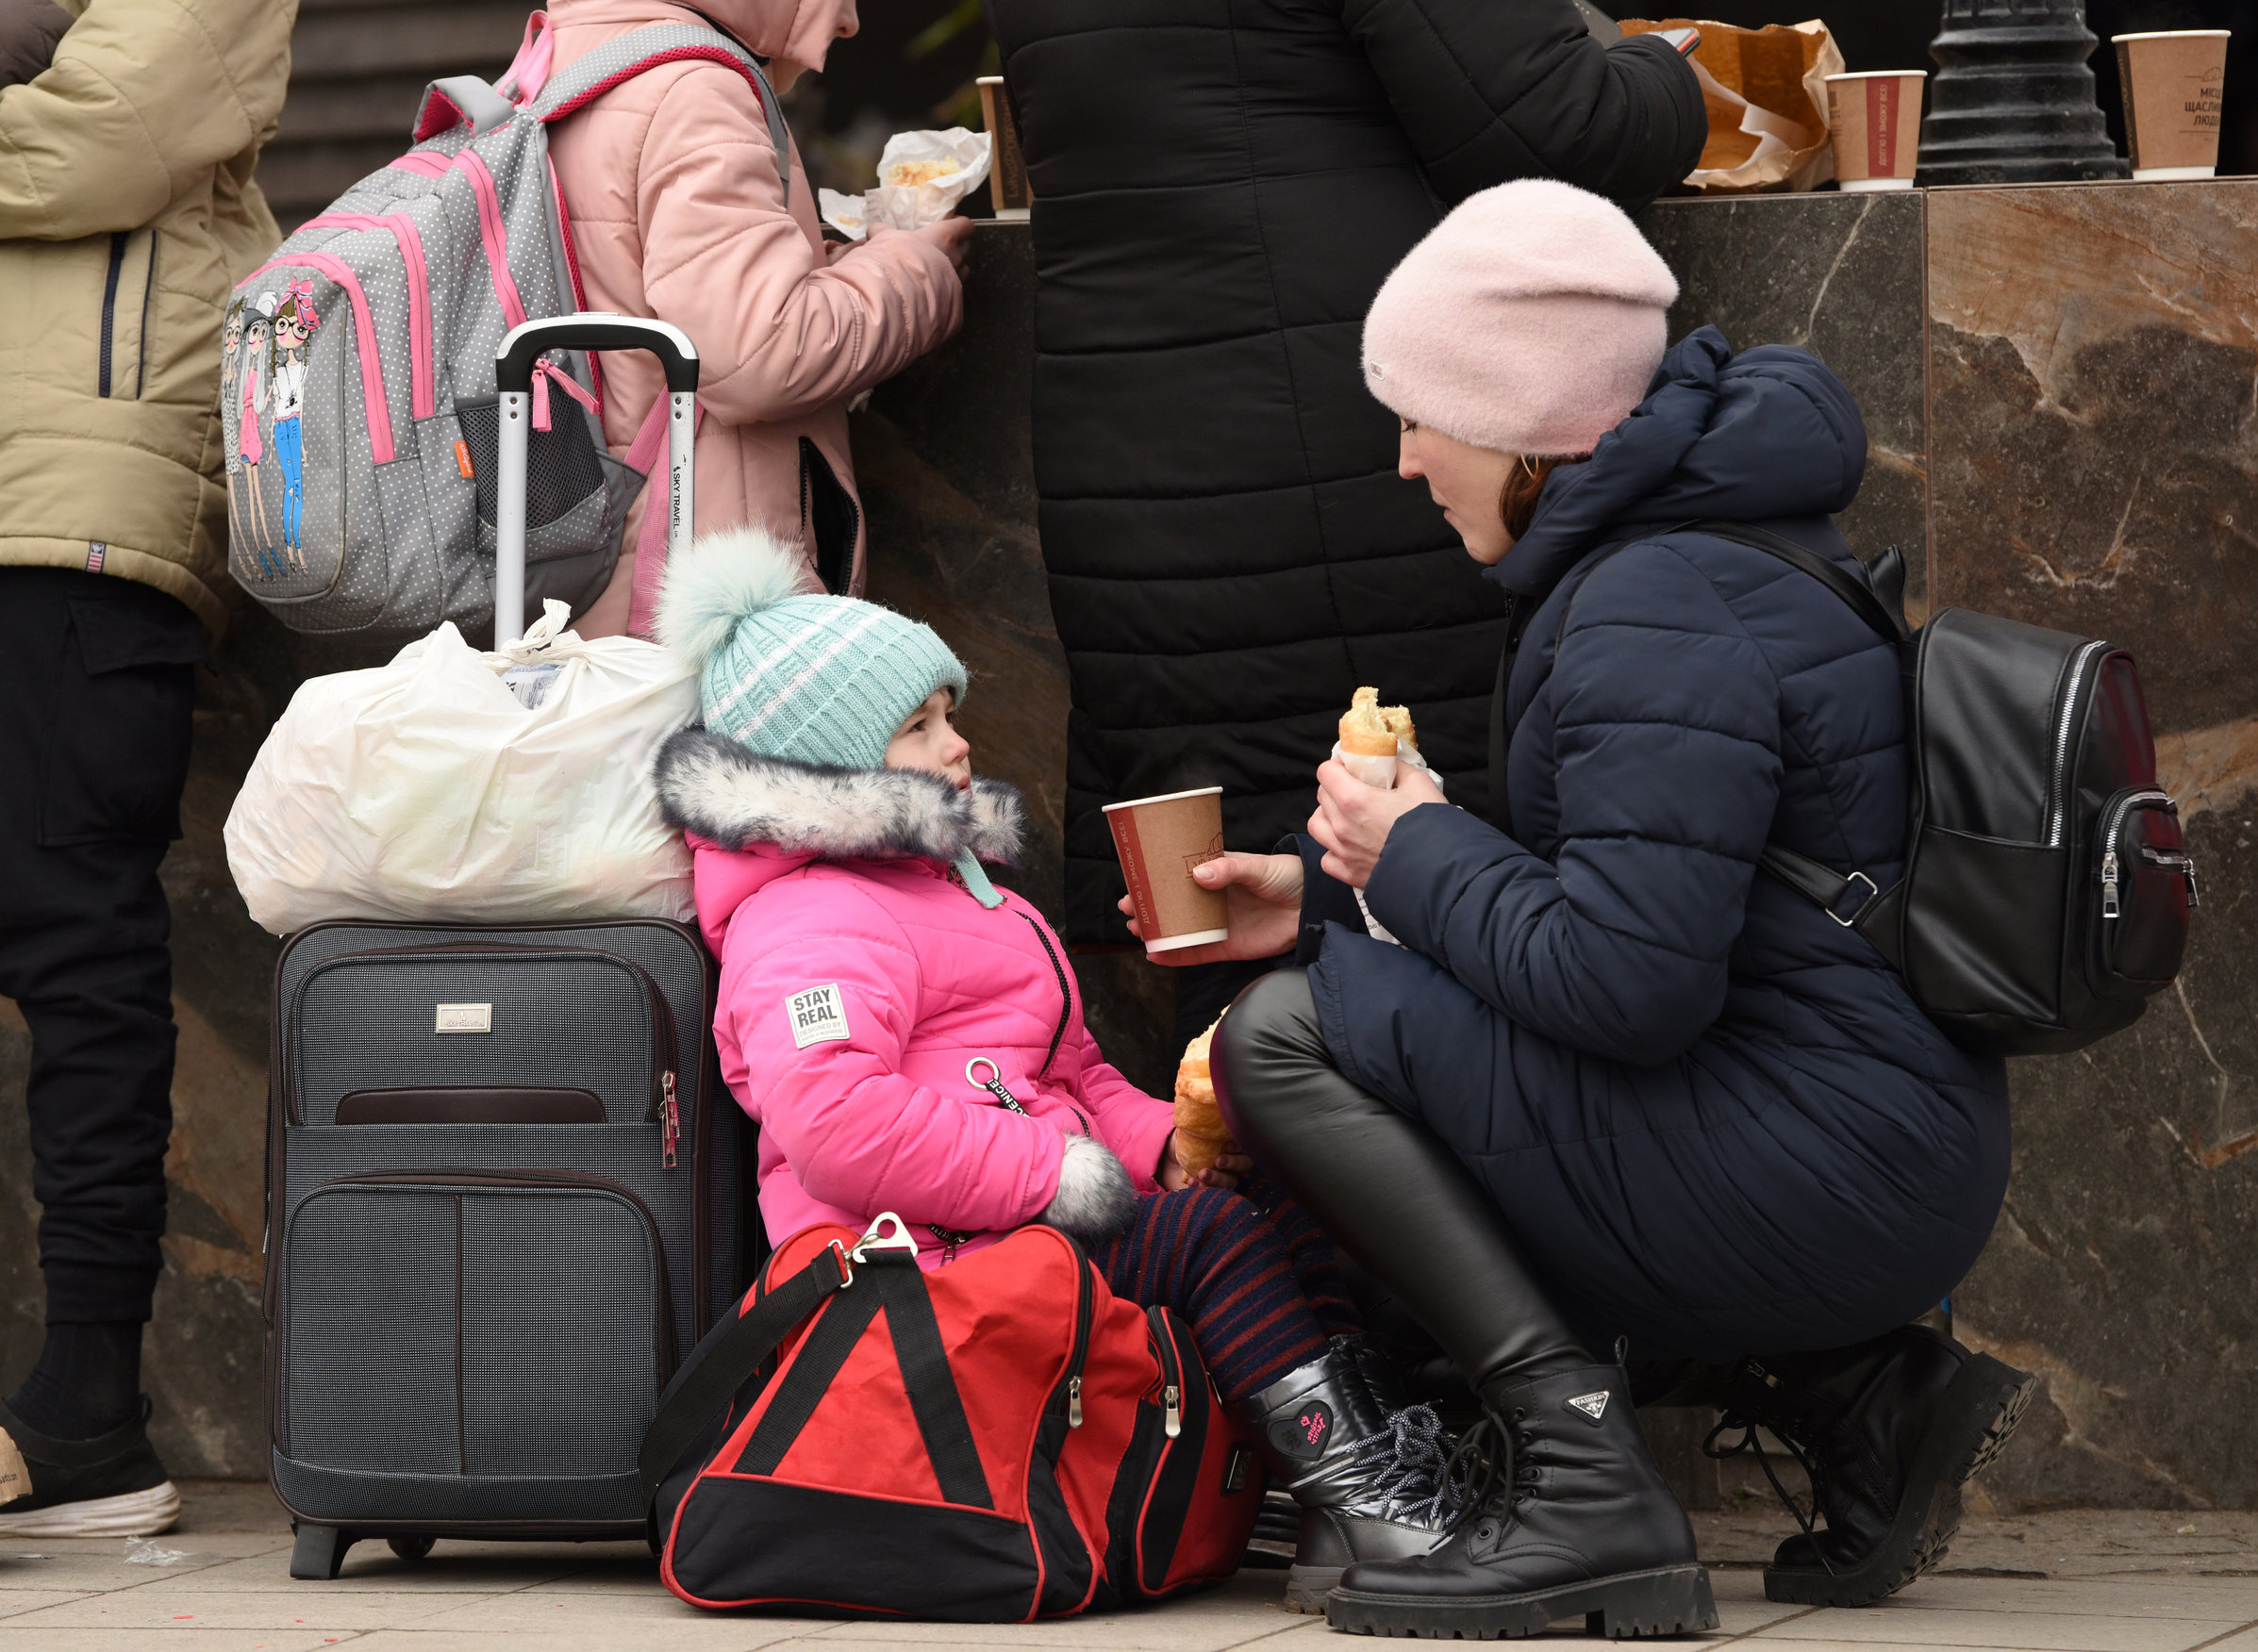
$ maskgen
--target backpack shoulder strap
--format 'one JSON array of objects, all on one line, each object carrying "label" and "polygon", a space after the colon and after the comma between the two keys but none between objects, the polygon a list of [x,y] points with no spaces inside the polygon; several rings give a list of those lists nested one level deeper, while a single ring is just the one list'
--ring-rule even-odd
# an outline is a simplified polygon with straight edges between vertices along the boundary
[{"label": "backpack shoulder strap", "polygon": [[1901,613],[1893,614],[1869,586],[1831,560],[1781,535],[1749,524],[1712,520],[1685,524],[1685,531],[1694,531],[1727,539],[1757,549],[1799,570],[1829,588],[1885,641],[1895,644],[1906,640],[1910,633]]},{"label": "backpack shoulder strap", "polygon": [[[1685,524],[1685,528],[1750,546],[1792,566],[1829,588],[1884,641],[1894,646],[1904,642],[1911,634],[1901,613],[1895,612],[1866,584],[1833,561],[1782,536],[1749,524],[1712,520]],[[1897,961],[1881,930],[1863,921],[1874,913],[1884,893],[1863,870],[1845,875],[1776,844],[1767,844],[1758,862],[1763,869],[1813,902],[1842,927],[1859,929],[1895,966]]]},{"label": "backpack shoulder strap", "polygon": [[638,28],[595,47],[548,81],[529,110],[544,125],[569,115],[621,84],[666,62],[703,59],[722,63],[744,75],[764,114],[774,151],[779,178],[789,202],[790,178],[790,140],[778,100],[759,59],[746,47],[717,29],[687,24],[665,24]]}]

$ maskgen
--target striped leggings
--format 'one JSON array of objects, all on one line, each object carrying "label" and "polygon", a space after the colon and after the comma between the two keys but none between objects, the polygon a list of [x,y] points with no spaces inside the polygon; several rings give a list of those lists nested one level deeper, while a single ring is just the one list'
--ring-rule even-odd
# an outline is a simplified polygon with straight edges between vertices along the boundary
[{"label": "striped leggings", "polygon": [[1307,1214],[1259,1176],[1243,1182],[1243,1194],[1192,1187],[1144,1199],[1134,1225],[1092,1256],[1113,1294],[1145,1307],[1165,1306],[1188,1323],[1201,1354],[1226,1400],[1243,1400],[1324,1353],[1328,1337],[1363,1330],[1329,1243]]}]

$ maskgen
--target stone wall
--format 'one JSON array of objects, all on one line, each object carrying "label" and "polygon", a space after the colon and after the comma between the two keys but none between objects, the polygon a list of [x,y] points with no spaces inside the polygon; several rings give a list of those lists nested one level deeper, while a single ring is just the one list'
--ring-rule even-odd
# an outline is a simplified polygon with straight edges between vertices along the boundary
[{"label": "stone wall", "polygon": [[[2123,641],[2141,656],[2167,779],[2185,807],[2206,892],[2187,976],[2133,1032],[2077,1056],[2016,1064],[2016,1178],[1992,1247],[1953,1298],[1960,1334],[2047,1376],[2046,1398],[1979,1493],[2002,1510],[2065,1504],[2258,1505],[2258,968],[2237,920],[2249,893],[2258,705],[2239,654],[2255,634],[2250,526],[2257,521],[2258,182],[1664,202],[1643,223],[1686,285],[1672,330],[1715,321],[1734,341],[1805,344],[1840,371],[1859,396],[1873,441],[1866,490],[1843,524],[1861,549],[1905,548],[1918,604],[1961,603]],[[175,916],[180,1054],[167,1263],[147,1366],[161,1447],[178,1473],[261,1474],[258,1307],[268,986],[277,944],[249,924],[227,879],[219,834],[237,782],[291,690],[307,674],[371,663],[370,652],[307,646],[247,608],[204,684],[184,838],[164,867]],[[973,669],[964,724],[985,768],[1022,786],[1037,832],[1017,884],[1053,914],[1060,900],[1066,678],[1041,574],[1028,456],[1033,278],[1024,227],[986,223],[975,236],[965,333],[880,392],[855,425],[872,539],[872,594],[935,622]],[[12,1385],[38,1348],[41,1297],[21,1108],[0,1112],[0,1380]],[[1132,955],[1075,957],[1101,1040],[1140,1082],[1163,1081],[1171,979]],[[0,1097],[20,1090],[28,1046],[21,1021],[0,1002]]]},{"label": "stone wall", "polygon": [[2258,686],[2249,667],[2258,632],[2258,181],[2061,186],[1661,203],[1644,223],[1685,285],[1672,334],[1713,320],[1739,345],[1779,340],[1814,349],[1857,393],[1872,441],[1865,490],[1841,525],[1865,554],[1895,542],[1908,549],[1913,609],[1965,605],[2123,644],[2140,662],[2165,785],[2180,799],[2204,892],[2183,978],[2132,1031],[2078,1054],[2012,1063],[2017,1147],[2007,1203],[1985,1256],[1951,1299],[1958,1335],[2047,1379],[2040,1403],[1980,1490],[1995,1506],[2258,1506],[2258,954],[2242,926],[2258,809]]}]

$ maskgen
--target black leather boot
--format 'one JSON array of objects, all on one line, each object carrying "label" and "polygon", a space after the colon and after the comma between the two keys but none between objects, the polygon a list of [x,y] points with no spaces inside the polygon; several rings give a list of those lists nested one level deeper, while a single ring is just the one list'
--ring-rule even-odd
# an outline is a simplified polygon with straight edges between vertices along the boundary
[{"label": "black leather boot", "polygon": [[[1476,1636],[1532,1632],[1555,1617],[1584,1612],[1613,1634],[1707,1628],[1716,1623],[1706,1575],[1695,1561],[1690,1528],[1637,1433],[1620,1370],[1595,1363],[1522,1261],[1496,1205],[1435,1134],[1351,1082],[1332,1065],[1304,973],[1280,969],[1253,983],[1224,1016],[1214,1041],[1216,1092],[1237,1138],[1441,1347],[1458,1370],[1473,1377],[1485,1414],[1460,1446],[1459,1462],[1486,1462],[1507,1478],[1491,1492],[1446,1484],[1447,1499],[1483,1508],[1427,1557],[1351,1563],[1326,1609],[1334,1626],[1376,1632]],[[1516,1435],[1525,1436],[1519,1470],[1511,1465]]]},{"label": "black leather boot", "polygon": [[1738,1368],[1718,1432],[1742,1427],[1742,1440],[1713,1456],[1757,1450],[1752,1425],[1771,1431],[1797,1453],[1812,1479],[1815,1504],[1812,1523],[1782,1494],[1807,1530],[1784,1542],[1765,1574],[1766,1594],[1776,1602],[1845,1607],[1865,1607],[1934,1568],[1960,1526],[1962,1484],[1996,1458],[2028,1406],[2037,1379],[1918,1324],[1847,1349],[1745,1361]]},{"label": "black leather boot", "polygon": [[1614,1637],[1695,1633],[1716,1627],[1718,1620],[1706,1570],[1698,1562],[1690,1524],[1654,1465],[1634,1418],[1627,1382],[1619,1367],[1594,1365],[1532,1379],[1497,1378],[1481,1385],[1489,1422],[1487,1488],[1450,1538],[1431,1554],[1412,1560],[1360,1562],[1348,1568],[1326,1606],[1330,1625],[1355,1632],[1446,1639],[1486,1639],[1534,1634],[1559,1619],[1583,1615],[1587,1631]]},{"label": "black leather boot", "polygon": [[1246,1402],[1260,1434],[1272,1482],[1290,1494],[1302,1509],[1295,1561],[1288,1573],[1286,1605],[1289,1611],[1319,1612],[1345,1566],[1361,1560],[1421,1555],[1443,1539],[1448,1512],[1438,1495],[1439,1476],[1450,1447],[1433,1412],[1420,1406],[1390,1413],[1383,1409],[1364,1368],[1364,1359],[1377,1356],[1360,1338],[1335,1338],[1324,1356],[1290,1373]]}]

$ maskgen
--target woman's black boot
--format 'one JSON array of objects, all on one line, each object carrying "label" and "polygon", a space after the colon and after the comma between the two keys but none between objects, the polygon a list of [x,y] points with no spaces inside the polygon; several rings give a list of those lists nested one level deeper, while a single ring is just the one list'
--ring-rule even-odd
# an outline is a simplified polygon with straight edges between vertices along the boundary
[{"label": "woman's black boot", "polygon": [[[1880,1600],[1936,1566],[1959,1527],[1962,1483],[1994,1460],[2019,1421],[2036,1385],[2036,1379],[1916,1324],[1851,1348],[1746,1361],[1737,1369],[1720,1429],[1759,1425],[1787,1444],[1804,1463],[1813,1484],[1815,1514],[1825,1526],[1786,1539],[1765,1572],[1766,1593],[1775,1602],[1857,1608]],[[1719,1456],[1756,1449],[1752,1431],[1741,1440]]]},{"label": "woman's black boot", "polygon": [[1635,1421],[1623,1372],[1592,1361],[1522,1262],[1497,1210],[1457,1160],[1432,1133],[1347,1081],[1331,1063],[1303,973],[1278,970],[1246,989],[1217,1032],[1213,1066],[1219,1098],[1237,1137],[1348,1252],[1386,1287],[1476,1383],[1485,1416],[1461,1443],[1460,1462],[1484,1462],[1481,1483],[1456,1485],[1465,1512],[1449,1540],[1426,1557],[1353,1563],[1327,1602],[1330,1623],[1369,1632],[1474,1638],[1526,1633],[1578,1611],[1611,1633],[1694,1631],[1715,1627],[1715,1610],[1685,1516],[1653,1464]]},{"label": "woman's black boot", "polygon": [[1361,1562],[1349,1568],[1326,1606],[1331,1626],[1357,1632],[1448,1639],[1485,1639],[1537,1633],[1558,1619],[1583,1615],[1588,1631],[1615,1638],[1694,1633],[1716,1627],[1718,1620],[1707,1574],[1698,1561],[1690,1525],[1656,1469],[1635,1422],[1623,1375],[1618,1367],[1593,1365],[1529,1379],[1503,1376],[1480,1385],[1487,1417],[1490,1484],[1447,1542],[1428,1556],[1405,1561]]}]

